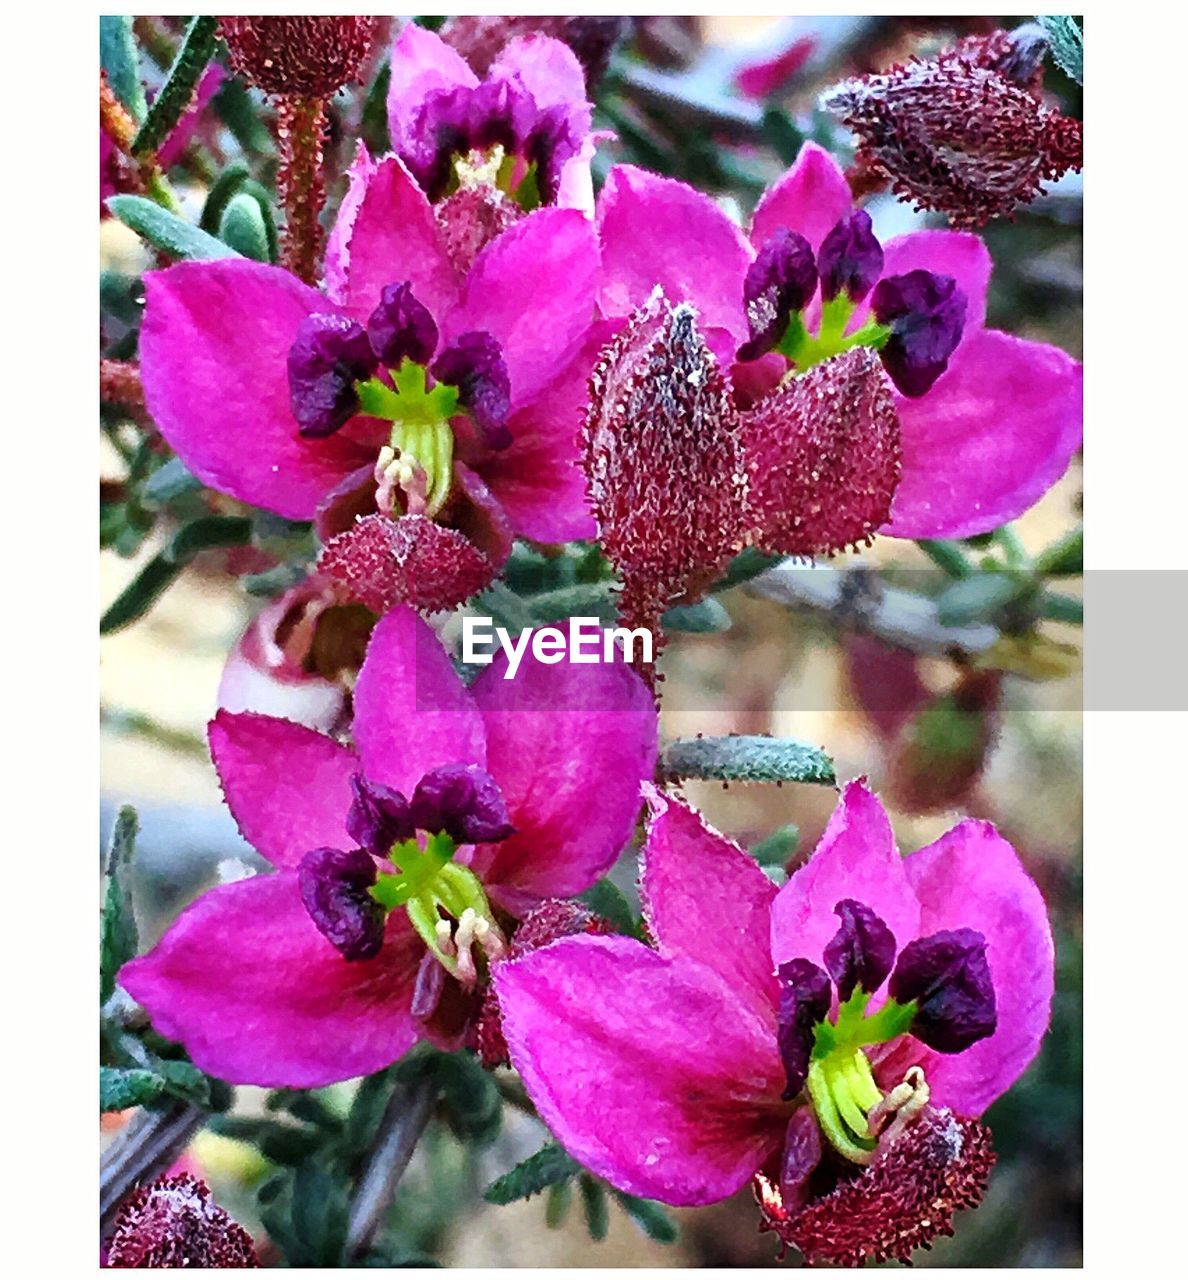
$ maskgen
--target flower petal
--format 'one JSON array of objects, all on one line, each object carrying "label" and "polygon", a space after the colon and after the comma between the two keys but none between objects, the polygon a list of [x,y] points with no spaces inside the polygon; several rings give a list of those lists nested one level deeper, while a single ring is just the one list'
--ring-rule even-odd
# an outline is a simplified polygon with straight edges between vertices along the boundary
[{"label": "flower petal", "polygon": [[946,372],[923,398],[898,400],[903,474],[884,533],[906,538],[963,537],[991,530],[1026,511],[1062,476],[1083,440],[1082,371],[1080,364],[1058,348],[983,329],[964,339]]},{"label": "flower petal", "polygon": [[278,868],[295,870],[306,853],[322,846],[348,850],[353,844],[346,830],[346,818],[353,796],[349,779],[361,767],[355,754],[332,739],[305,726],[269,716],[220,710],[209,725],[208,734],[213,758],[228,805],[245,839]]},{"label": "flower petal", "polygon": [[389,127],[393,149],[399,151],[411,141],[410,130],[417,118],[419,105],[433,92],[461,87],[474,87],[480,82],[466,60],[436,34],[413,22],[407,22],[393,45],[390,62],[391,72],[387,101]]},{"label": "flower petal", "polygon": [[544,1121],[569,1152],[585,1166],[624,1191],[678,1205],[704,1204],[726,1197],[743,1186],[781,1140],[785,1123],[770,1105],[782,1087],[782,1072],[771,1028],[735,999],[734,994],[713,971],[685,957],[663,958],[632,939],[587,936],[565,939],[496,967],[494,975],[510,1057]]},{"label": "flower petal", "polygon": [[415,973],[423,947],[401,911],[390,916],[384,946],[372,961],[346,961],[319,932],[301,902],[296,872],[288,871],[254,877],[211,889],[183,912],[152,951],[121,969],[120,982],[147,1011],[157,1032],[183,1044],[196,1066],[227,1082],[276,1087],[313,1088],[374,1072],[398,1058],[418,1040],[419,1026],[409,1014]]},{"label": "flower petal", "polygon": [[501,902],[517,912],[537,898],[573,896],[587,888],[613,864],[631,837],[640,805],[640,784],[653,775],[657,746],[657,715],[654,700],[640,678],[623,663],[575,663],[572,649],[563,662],[547,665],[527,651],[513,679],[507,679],[508,661],[502,650],[476,681],[472,691],[486,728],[488,768],[505,796],[515,833],[501,843],[477,850],[474,864]]},{"label": "flower petal", "polygon": [[335,311],[324,297],[279,268],[242,259],[182,263],[145,276],[146,305],[139,346],[147,408],[163,435],[185,464],[205,485],[293,520],[311,519],[321,498],[370,453],[343,433],[329,439],[302,440],[291,409],[286,359],[300,323],[313,313]]},{"label": "flower petal", "polygon": [[825,832],[807,863],[796,871],[777,895],[772,912],[772,958],[777,965],[801,956],[817,963],[823,958],[825,948],[837,931],[836,904],[850,898],[874,910],[890,930],[899,948],[919,936],[919,905],[907,877],[886,812],[877,797],[860,780],[847,784]]},{"label": "flower petal", "polygon": [[613,167],[598,199],[597,220],[602,247],[603,273],[599,305],[607,318],[623,318],[648,301],[656,285],[661,285],[670,303],[691,302],[696,308],[702,330],[720,328],[729,333],[732,350],[748,339],[749,331],[743,304],[743,281],[753,255],[743,233],[711,199],[681,181],[658,176],[628,164]]},{"label": "flower petal", "polygon": [[443,327],[443,345],[464,332],[489,332],[500,344],[511,382],[511,408],[513,412],[532,402],[577,355],[593,320],[598,274],[598,248],[591,225],[576,209],[539,209],[510,227],[482,250],[467,277],[461,301]]},{"label": "flower petal", "polygon": [[581,64],[569,46],[562,41],[538,32],[513,39],[500,52],[491,66],[488,76],[517,74],[542,112],[552,107],[560,107],[572,112],[585,111],[586,128],[589,127],[590,110],[586,98],[585,74]]},{"label": "flower petal", "polygon": [[851,191],[841,168],[828,152],[815,143],[806,142],[802,147],[793,166],[765,192],[754,213],[751,228],[751,240],[757,250],[780,228],[786,228],[805,236],[815,250],[838,221],[850,213],[853,203]]},{"label": "flower petal", "polygon": [[771,1021],[773,1036],[778,989],[773,972],[770,943],[771,911],[777,890],[752,857],[711,827],[700,814],[648,784],[643,788],[651,816],[641,859],[640,887],[648,929],[663,955],[686,955],[709,965],[759,1017]]},{"label": "flower petal", "polygon": [[905,860],[906,874],[921,902],[920,933],[970,928],[984,935],[997,1006],[996,1032],[958,1054],[942,1054],[924,1050],[926,1072],[935,1104],[949,1107],[963,1115],[977,1117],[1020,1076],[1036,1054],[1049,1024],[1054,981],[1054,947],[1046,909],[1041,893],[1010,844],[989,823],[967,820]]},{"label": "flower petal", "polygon": [[398,606],[381,619],[373,633],[355,689],[354,737],[367,777],[410,795],[429,768],[452,763],[486,765],[485,735],[480,714],[435,633],[406,606]]},{"label": "flower petal", "polygon": [[[339,297],[344,307],[358,322],[365,323],[381,297],[384,285],[410,282],[414,296],[440,321],[457,299],[460,283],[431,204],[399,158],[391,154],[353,178],[345,214],[351,221],[344,245],[338,250],[336,275],[330,281],[344,280]],[[356,183],[363,188],[356,196]]]}]

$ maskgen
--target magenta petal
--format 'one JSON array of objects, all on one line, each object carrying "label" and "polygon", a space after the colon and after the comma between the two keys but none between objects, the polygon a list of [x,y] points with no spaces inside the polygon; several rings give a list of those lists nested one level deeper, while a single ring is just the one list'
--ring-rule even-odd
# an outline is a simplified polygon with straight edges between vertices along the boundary
[{"label": "magenta petal", "polygon": [[443,327],[443,344],[470,330],[490,333],[499,343],[510,375],[512,412],[533,401],[575,357],[588,332],[593,316],[598,274],[598,248],[591,225],[576,209],[539,209],[516,223],[483,249],[475,261],[466,280],[462,300]]},{"label": "magenta petal", "polygon": [[398,1058],[418,1040],[419,1026],[409,1014],[415,974],[423,946],[400,911],[390,916],[384,946],[372,961],[346,961],[319,932],[302,905],[295,871],[253,877],[212,889],[185,910],[151,952],[124,965],[118,980],[147,1011],[157,1032],[182,1044],[197,1067],[225,1081],[271,1087],[313,1088],[374,1072]]},{"label": "magenta petal", "polygon": [[503,792],[515,831],[506,841],[477,850],[475,864],[499,900],[517,913],[538,897],[569,897],[586,889],[613,864],[632,835],[640,803],[640,784],[653,775],[657,746],[657,714],[653,697],[639,677],[624,664],[543,663],[526,653],[513,679],[505,679],[508,662],[502,651],[475,683],[472,690],[486,728],[488,768]]},{"label": "magenta petal", "polygon": [[670,303],[689,301],[697,307],[701,328],[727,330],[736,348],[750,335],[743,307],[743,280],[753,254],[742,232],[710,198],[677,180],[658,176],[633,166],[621,165],[612,169],[599,198],[597,218],[602,247],[603,274],[599,304],[606,318],[623,318],[648,300],[656,285],[661,285]]},{"label": "magenta petal", "polygon": [[663,958],[632,939],[588,937],[565,939],[495,968],[494,979],[510,1056],[542,1118],[563,1145],[581,1163],[622,1190],[677,1205],[703,1204],[724,1198],[743,1186],[780,1141],[786,1120],[772,1104],[783,1084],[771,1028],[744,1005],[714,971],[685,957]]},{"label": "magenta petal", "polygon": [[589,111],[586,101],[585,75],[580,62],[568,45],[561,41],[539,33],[515,38],[509,42],[499,54],[490,68],[488,78],[518,75],[541,112],[553,107],[561,107],[573,111],[584,108],[588,129]]},{"label": "magenta petal", "polygon": [[846,785],[824,834],[807,863],[796,871],[777,895],[772,912],[772,958],[776,965],[801,956],[819,965],[826,945],[838,931],[838,919],[833,910],[839,901],[853,898],[873,910],[889,927],[899,948],[919,936],[919,905],[904,868],[887,814],[878,798],[860,780]]},{"label": "magenta petal", "polygon": [[822,147],[807,141],[802,147],[794,164],[761,198],[752,219],[751,238],[756,250],[781,227],[803,234],[815,250],[837,222],[851,211],[853,204],[851,190],[839,165]]},{"label": "magenta petal", "polygon": [[486,764],[485,735],[480,714],[435,633],[407,606],[398,606],[382,618],[373,632],[355,689],[353,734],[367,777],[410,795],[426,770],[448,763]]},{"label": "magenta petal", "polygon": [[360,768],[356,754],[328,737],[302,725],[264,715],[219,711],[208,728],[210,747],[228,805],[245,839],[278,868],[295,869],[307,852],[320,847],[347,849],[353,844],[346,832],[345,818],[352,799],[350,777]]},{"label": "magenta petal", "polygon": [[[338,274],[345,276],[345,289],[341,296],[342,304],[355,319],[364,324],[378,302],[385,284],[409,282],[416,298],[439,320],[457,300],[459,283],[431,204],[398,157],[390,155],[353,178],[345,215],[349,220],[349,231],[335,261]],[[357,184],[362,186],[361,194],[354,194]]]},{"label": "magenta petal", "polygon": [[349,245],[356,218],[377,165],[363,142],[358,142],[354,159],[348,169],[348,185],[327,238],[323,264],[323,282],[327,295],[339,304],[345,303],[347,295],[347,266],[349,259]]},{"label": "magenta petal", "polygon": [[662,954],[691,956],[710,966],[761,1017],[770,1021],[775,1035],[774,1013],[778,995],[771,958],[770,934],[772,905],[778,891],[751,856],[709,826],[699,814],[647,783],[643,789],[650,809],[650,825],[641,858],[640,885],[648,927]]},{"label": "magenta petal", "polygon": [[1082,371],[1080,364],[1058,348],[983,329],[963,340],[950,366],[928,394],[917,400],[898,399],[903,471],[885,533],[908,538],[963,537],[991,530],[1026,511],[1063,475],[1083,440]]},{"label": "magenta petal", "polygon": [[210,487],[293,520],[311,519],[321,498],[366,457],[367,451],[343,434],[317,441],[301,439],[291,411],[286,359],[299,325],[310,313],[335,311],[327,300],[282,269],[242,259],[182,263],[145,276],[146,305],[139,347],[147,407],[162,434],[190,470]]},{"label": "magenta petal", "polygon": [[394,43],[390,59],[391,75],[387,99],[389,127],[393,149],[400,151],[409,143],[420,105],[429,94],[458,87],[475,87],[479,80],[465,60],[436,34],[410,21],[405,25]]},{"label": "magenta petal", "polygon": [[1054,947],[1044,900],[1011,846],[989,823],[967,820],[905,860],[906,873],[921,903],[920,934],[969,927],[984,934],[998,1012],[997,1031],[959,1054],[947,1055],[925,1050],[925,1069],[935,1103],[976,1118],[1019,1077],[1036,1054],[1049,1024],[1054,982]]},{"label": "magenta petal", "polygon": [[[889,240],[884,247],[883,277],[901,275],[919,269],[954,278],[967,299],[965,322],[965,340],[984,324],[987,294],[992,267],[992,261],[988,249],[980,237],[971,233],[940,229],[931,229],[906,234]],[[855,317],[856,322],[867,313],[865,307]]]}]

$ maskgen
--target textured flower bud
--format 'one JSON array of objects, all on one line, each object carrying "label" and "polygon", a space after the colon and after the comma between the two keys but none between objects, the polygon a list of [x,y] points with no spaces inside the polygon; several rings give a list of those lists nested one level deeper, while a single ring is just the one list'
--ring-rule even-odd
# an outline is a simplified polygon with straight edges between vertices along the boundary
[{"label": "textured flower bud", "polygon": [[844,81],[823,94],[820,105],[840,118],[860,139],[856,162],[886,176],[896,192],[921,208],[943,212],[958,226],[981,226],[995,217],[1011,216],[1018,205],[1035,199],[1042,181],[1081,167],[1081,124],[1042,104],[1034,94],[1036,45],[1023,34],[1017,42],[983,37],[967,41],[931,60],[896,65],[884,73]]},{"label": "textured flower bud", "polygon": [[514,832],[505,802],[495,780],[477,765],[454,764],[441,766],[427,772],[418,783],[411,800],[410,812],[413,824],[417,829],[431,833],[444,832],[459,845],[502,841]]},{"label": "textured flower bud", "polygon": [[365,960],[377,955],[383,943],[385,912],[368,891],[377,880],[377,867],[371,855],[361,849],[346,851],[323,847],[312,851],[304,856],[298,869],[299,888],[303,904],[319,931],[347,960]]},{"label": "textured flower bud", "polygon": [[107,1253],[107,1265],[114,1268],[256,1268],[259,1264],[249,1234],[212,1200],[207,1185],[187,1174],[163,1177],[137,1188],[124,1200],[118,1212]]},{"label": "textured flower bud", "polygon": [[440,30],[441,38],[461,53],[480,76],[485,75],[498,54],[515,37],[537,33],[558,39],[569,45],[583,66],[588,86],[593,87],[605,72],[612,50],[627,28],[630,19],[616,16],[530,16],[461,15],[449,18]]},{"label": "textured flower bud", "polygon": [[859,303],[872,288],[882,272],[884,260],[883,250],[873,231],[870,216],[863,210],[855,210],[835,224],[822,242],[818,254],[822,299],[828,303],[844,291],[852,303]]},{"label": "textured flower bud", "polygon": [[488,447],[495,450],[504,450],[512,444],[512,438],[507,422],[510,410],[510,379],[499,342],[486,332],[469,332],[461,335],[438,357],[432,367],[433,376],[440,382],[456,386],[459,391],[459,400],[479,428]]},{"label": "textured flower bud", "polygon": [[872,296],[871,310],[878,322],[891,328],[891,334],[879,351],[889,375],[903,395],[915,398],[925,395],[948,366],[949,359],[960,342],[964,327],[967,300],[953,278],[918,269],[902,275],[887,277],[879,281]]},{"label": "textured flower bud", "polygon": [[364,329],[352,320],[336,315],[314,314],[302,321],[288,354],[287,369],[292,412],[299,425],[299,435],[308,438],[323,438],[336,432],[358,411],[359,401],[355,386],[356,381],[368,378],[375,368],[375,356]]},{"label": "textured flower bud", "polygon": [[499,189],[488,183],[460,188],[436,207],[436,217],[449,258],[459,275],[465,278],[481,250],[523,216],[523,210]]},{"label": "textured flower bud", "polygon": [[353,798],[346,820],[347,831],[353,841],[363,849],[378,857],[386,857],[394,844],[410,838],[415,830],[410,814],[408,801],[404,795],[382,784],[370,781],[359,772],[351,778]]},{"label": "textured flower bud", "polygon": [[327,99],[356,76],[373,38],[375,22],[371,16],[241,16],[220,18],[220,30],[228,48],[233,69],[265,92]]},{"label": "textured flower bud", "polygon": [[832,997],[829,975],[819,966],[804,958],[798,958],[780,965],[777,973],[780,989],[777,1042],[786,1077],[786,1087],[782,1096],[786,1101],[794,1098],[805,1085],[814,1041],[814,1027],[829,1014]]},{"label": "textured flower bud", "polygon": [[370,344],[377,358],[386,366],[395,369],[406,358],[419,365],[427,365],[432,358],[438,341],[438,328],[430,312],[413,294],[410,282],[385,285],[380,300],[368,320],[367,333]]},{"label": "textured flower bud", "polygon": [[782,338],[792,314],[801,310],[811,298],[817,285],[818,273],[812,247],[804,236],[782,227],[765,242],[747,272],[744,282],[744,302],[750,333],[750,340],[739,349],[738,356],[740,360],[754,360],[774,348]]},{"label": "textured flower bud", "polygon": [[996,998],[986,957],[986,940],[979,931],[964,928],[939,932],[908,944],[901,952],[889,984],[890,997],[903,1005],[915,1001],[918,1007],[910,1032],[924,1043],[942,1053],[959,1053],[993,1033],[997,1024]]},{"label": "textured flower bud", "polygon": [[878,990],[891,971],[896,951],[896,940],[885,922],[866,905],[853,899],[844,899],[836,904],[834,910],[841,922],[841,927],[824,949],[825,964],[837,987],[839,998],[845,1002],[858,986],[869,995]]}]

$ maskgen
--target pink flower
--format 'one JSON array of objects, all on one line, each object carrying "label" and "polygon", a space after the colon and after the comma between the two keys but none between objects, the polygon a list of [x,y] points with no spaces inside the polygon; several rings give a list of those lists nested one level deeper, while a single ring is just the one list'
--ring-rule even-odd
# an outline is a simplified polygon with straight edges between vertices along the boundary
[{"label": "pink flower", "polygon": [[[604,257],[599,303],[603,316],[621,323],[661,286],[670,304],[692,303],[707,344],[725,370],[732,368],[736,400],[765,410],[762,431],[751,431],[752,447],[764,455],[753,469],[753,502],[769,513],[829,504],[834,491],[826,485],[817,496],[785,492],[787,484],[804,486],[806,434],[819,427],[787,401],[795,379],[772,398],[767,395],[794,362],[797,371],[824,372],[837,353],[862,346],[877,353],[895,383],[900,474],[883,532],[902,537],[962,537],[990,530],[1024,512],[1062,475],[1082,440],[1081,367],[1057,348],[984,328],[985,302],[992,262],[983,242],[972,234],[939,230],[916,231],[879,245],[864,214],[856,211],[842,170],[822,148],[806,143],[795,165],[765,193],[745,235],[713,201],[684,184],[626,165],[613,169],[599,198],[597,220]],[[862,424],[853,421],[849,455],[863,451]],[[881,465],[881,485],[894,478],[891,468]],[[779,464],[787,456],[798,456],[795,468]]]},{"label": "pink flower", "polygon": [[484,586],[506,558],[514,534],[549,543],[591,534],[574,444],[588,365],[582,361],[596,292],[597,248],[589,222],[575,209],[542,209],[525,216],[459,270],[435,211],[399,159],[391,156],[375,164],[362,150],[327,249],[325,294],[279,268],[236,258],[184,263],[146,276],[146,309],[139,345],[147,406],[167,441],[204,484],[293,520],[317,519],[319,535],[332,542],[326,569],[377,612],[404,598],[421,607],[450,606]]},{"label": "pink flower", "polygon": [[622,665],[549,665],[526,656],[513,681],[503,679],[507,663],[499,658],[467,689],[431,630],[407,608],[396,608],[377,624],[355,690],[353,749],[291,722],[260,715],[219,713],[209,729],[212,752],[229,805],[244,835],[277,871],[216,887],[186,909],[152,951],[123,967],[120,981],[147,1010],[158,1032],[181,1042],[199,1067],[231,1082],[310,1088],[372,1072],[392,1062],[425,1035],[457,1045],[481,996],[481,971],[505,946],[507,925],[546,898],[577,895],[608,869],[633,831],[641,782],[655,767],[656,717],[652,699],[638,678]]},{"label": "pink flower", "polygon": [[1053,948],[1043,900],[1011,848],[989,824],[968,820],[906,859],[898,853],[886,812],[862,783],[851,783],[811,859],[778,891],[746,854],[706,826],[695,812],[647,787],[652,816],[643,859],[641,891],[654,949],[627,938],[586,936],[562,940],[496,967],[494,980],[510,1055],[542,1117],[574,1158],[625,1191],[679,1205],[715,1202],[754,1180],[769,1225],[814,1260],[853,1262],[904,1253],[950,1226],[953,1209],[979,1197],[991,1160],[986,1132],[974,1119],[1017,1078],[1035,1055],[1048,1024],[1053,982]]}]

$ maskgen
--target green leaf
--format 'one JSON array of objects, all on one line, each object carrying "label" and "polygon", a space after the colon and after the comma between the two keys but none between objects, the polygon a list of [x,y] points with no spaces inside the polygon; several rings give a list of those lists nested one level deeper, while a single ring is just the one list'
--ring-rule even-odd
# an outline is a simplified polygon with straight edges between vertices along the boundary
[{"label": "green leaf", "polygon": [[527,1198],[549,1187],[568,1180],[580,1172],[580,1166],[556,1143],[551,1143],[488,1185],[483,1196],[488,1202],[501,1205]]},{"label": "green leaf", "polygon": [[1084,624],[1084,603],[1082,599],[1061,593],[1046,592],[1040,598],[1038,604],[1039,616],[1046,619],[1080,625]]},{"label": "green leaf", "polygon": [[178,457],[167,459],[145,482],[140,491],[141,502],[156,510],[166,507],[176,499],[200,492],[204,486],[186,467]]},{"label": "green leaf", "polygon": [[173,1059],[155,1058],[153,1070],[162,1078],[166,1090],[173,1095],[207,1108],[211,1102],[211,1081],[203,1072],[192,1063],[183,1059]]},{"label": "green leaf", "polygon": [[663,1244],[671,1244],[678,1238],[677,1227],[663,1207],[652,1201],[633,1196],[619,1191],[613,1191],[615,1198],[622,1207],[651,1239]]},{"label": "green leaf", "polygon": [[782,561],[785,557],[762,552],[755,548],[748,548],[735,557],[731,562],[722,578],[714,586],[712,590],[716,593],[741,584],[753,578]]},{"label": "green leaf", "polygon": [[668,631],[704,634],[724,632],[730,629],[732,622],[730,615],[721,603],[712,597],[707,598],[695,604],[675,606],[667,610],[662,619],[662,627]]},{"label": "green leaf", "polygon": [[132,29],[132,18],[128,16],[101,16],[99,20],[100,28],[100,63],[107,76],[112,91],[138,124],[145,118],[147,105],[143,86],[140,79],[138,55]]},{"label": "green leaf", "polygon": [[201,76],[214,53],[218,18],[213,16],[197,16],[192,18],[164,84],[152,103],[132,143],[132,153],[137,156],[152,156],[163,144],[189,106]]},{"label": "green leaf", "polygon": [[1042,551],[1035,559],[1034,568],[1037,573],[1048,576],[1075,576],[1083,573],[1083,527],[1079,526]]},{"label": "green leaf", "polygon": [[253,1143],[267,1159],[278,1164],[293,1166],[300,1164],[323,1145],[323,1137],[317,1130],[256,1117],[224,1115],[214,1117],[210,1123],[211,1130],[224,1136]]},{"label": "green leaf", "polygon": [[261,117],[258,102],[249,89],[235,76],[225,80],[212,100],[216,112],[244,151],[250,154],[269,155],[275,150],[272,137]]},{"label": "green leaf", "polygon": [[662,769],[669,777],[752,782],[795,782],[833,784],[836,780],[832,760],[823,750],[794,740],[740,735],[676,740],[665,749],[662,756]]},{"label": "green leaf", "polygon": [[165,1081],[153,1071],[147,1069],[100,1066],[100,1112],[117,1111],[146,1104],[159,1098],[165,1091]]},{"label": "green leaf", "polygon": [[784,866],[795,853],[799,844],[800,833],[797,824],[788,824],[779,828],[752,846],[750,852],[762,866]]},{"label": "green leaf", "polygon": [[579,895],[579,899],[593,912],[607,921],[620,933],[630,936],[637,936],[640,927],[629,901],[619,888],[610,879],[602,878]]},{"label": "green leaf", "polygon": [[592,1176],[583,1172],[579,1178],[579,1188],[589,1235],[594,1241],[601,1241],[606,1238],[609,1228],[609,1214],[605,1188]]},{"label": "green leaf", "polygon": [[980,572],[972,576],[956,581],[937,596],[935,601],[938,619],[944,626],[959,626],[975,622],[993,620],[1006,607],[1032,588],[1026,579],[1008,573]]},{"label": "green leaf", "polygon": [[204,516],[181,527],[175,535],[164,554],[175,563],[186,564],[202,551],[246,545],[251,541],[253,522],[250,517],[227,516]]},{"label": "green leaf", "polygon": [[210,186],[198,223],[201,229],[211,234],[217,234],[223,211],[230,200],[249,179],[249,169],[247,163],[242,160],[234,160],[226,166]]},{"label": "green leaf", "polygon": [[219,238],[244,257],[267,263],[271,261],[271,248],[267,225],[259,203],[253,196],[245,192],[239,192],[230,199],[223,212],[219,227]]},{"label": "green leaf", "polygon": [[616,613],[612,584],[608,582],[585,582],[562,587],[529,597],[525,602],[535,624],[549,623],[575,616],[596,617],[603,623],[608,624],[614,621]]},{"label": "green leaf", "polygon": [[151,559],[102,615],[99,628],[101,635],[110,634],[137,620],[150,610],[155,602],[181,573],[183,566],[172,561],[161,554]]},{"label": "green leaf", "polygon": [[944,540],[921,539],[916,542],[919,548],[939,567],[953,578],[966,578],[973,572],[973,567],[960,544],[954,541]]},{"label": "green leaf", "polygon": [[483,1068],[472,1054],[462,1051],[438,1055],[435,1071],[441,1091],[441,1096],[451,1128],[461,1141],[483,1146],[498,1137],[502,1115],[502,1097],[493,1076]]},{"label": "green leaf", "polygon": [[1038,20],[1048,36],[1051,54],[1059,66],[1079,85],[1083,85],[1083,33],[1073,16],[1061,15],[1039,15]]},{"label": "green leaf", "polygon": [[222,241],[178,217],[150,199],[134,195],[117,195],[108,198],[107,205],[111,213],[150,244],[176,259],[206,261],[241,256]]},{"label": "green leaf", "polygon": [[804,133],[794,125],[787,112],[777,107],[771,107],[764,111],[761,129],[765,140],[785,166],[793,165],[806,139]]},{"label": "green leaf", "polygon": [[118,970],[137,953],[138,935],[129,887],[127,881],[139,828],[136,810],[131,806],[122,806],[114,824],[106,865],[107,885],[101,925],[100,956],[100,1004],[105,1004],[114,991]]}]

